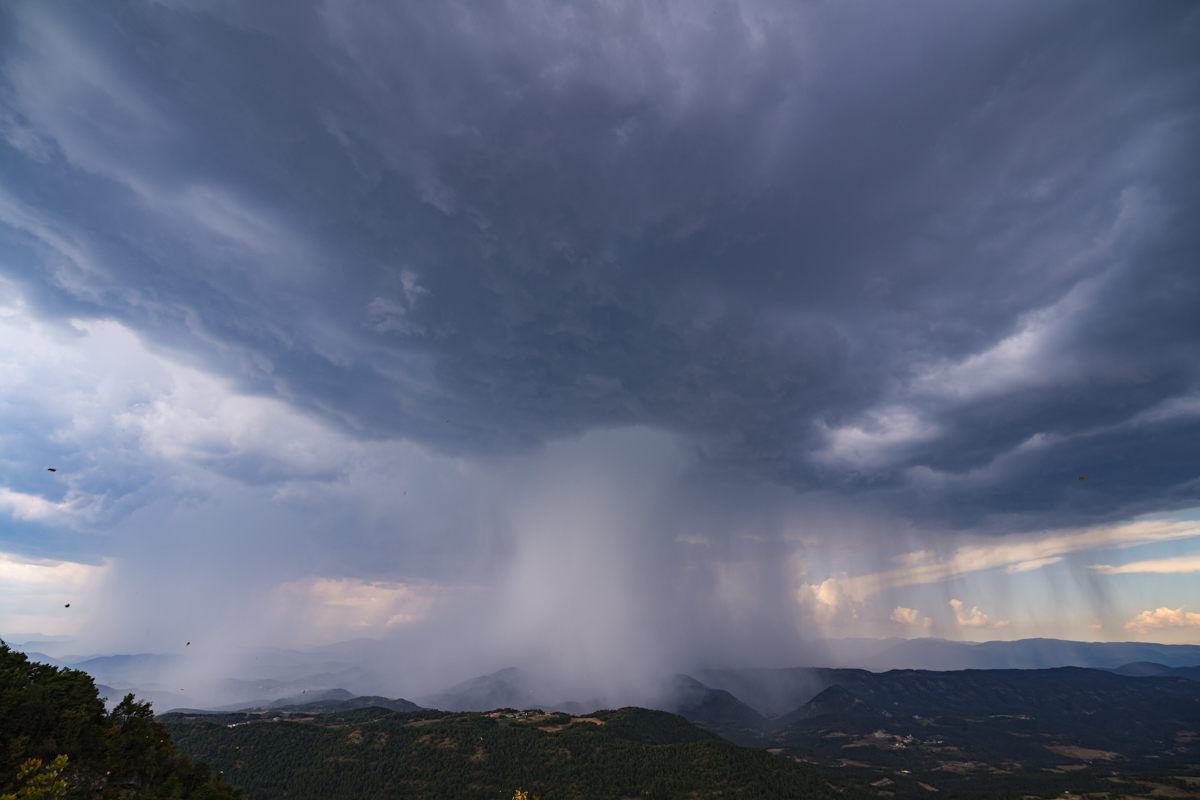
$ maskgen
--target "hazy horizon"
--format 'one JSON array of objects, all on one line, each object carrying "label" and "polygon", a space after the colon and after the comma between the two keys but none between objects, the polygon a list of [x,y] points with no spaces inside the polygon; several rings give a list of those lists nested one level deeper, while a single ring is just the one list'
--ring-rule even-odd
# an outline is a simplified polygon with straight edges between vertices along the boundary
[{"label": "hazy horizon", "polygon": [[[679,696],[671,681],[681,674],[712,688],[726,689],[764,715],[775,716],[795,710],[797,685],[794,678],[769,677],[817,668],[864,670],[879,673],[891,670],[1046,669],[1068,666],[1107,670],[1138,664],[1193,668],[1200,663],[1200,643],[1168,645],[1130,642],[1077,642],[1044,639],[971,642],[929,638],[827,639],[804,642],[804,653],[792,662],[772,664],[697,663],[666,665],[656,674],[601,676],[594,672],[573,674],[536,661],[478,668],[479,661],[447,665],[437,673],[415,671],[384,641],[360,639],[305,650],[268,649],[214,658],[212,654],[71,654],[72,641],[68,636],[54,642],[7,633],[5,643],[37,660],[90,673],[111,706],[127,693],[152,703],[157,714],[180,708],[232,711],[247,708],[313,702],[331,692],[348,691],[347,697],[365,696],[401,699],[444,710],[484,710],[509,706],[551,709],[573,704],[589,710],[633,705],[672,710]],[[805,701],[823,687],[815,673],[808,680],[814,684]],[[780,692],[790,699],[769,703],[766,697]],[[746,680],[758,686],[745,696]],[[771,683],[784,681],[772,692]]]}]

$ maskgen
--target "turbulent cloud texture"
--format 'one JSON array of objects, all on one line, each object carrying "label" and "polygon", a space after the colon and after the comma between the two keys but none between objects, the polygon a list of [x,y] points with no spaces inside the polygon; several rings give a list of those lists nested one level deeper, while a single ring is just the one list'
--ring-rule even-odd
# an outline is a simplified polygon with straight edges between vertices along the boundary
[{"label": "turbulent cloud texture", "polygon": [[[1099,581],[1134,568],[1076,569],[1073,553],[1126,546],[1188,546],[1200,487],[1200,314],[1200,10],[1189,4],[923,2],[901,5],[753,0],[437,3],[318,0],[246,3],[11,2],[0,7],[0,511],[6,518],[0,552],[104,568],[88,590],[123,613],[140,614],[145,600],[122,594],[134,574],[172,596],[195,598],[216,580],[240,587],[214,603],[212,629],[252,602],[259,631],[306,637],[303,618],[340,632],[450,628],[575,668],[618,644],[658,664],[736,651],[787,661],[796,632],[901,624],[944,632],[1006,624],[946,603],[968,576],[1034,581],[1070,571],[1081,621],[1109,613]],[[1120,617],[1195,596],[1137,600]],[[170,633],[158,620],[141,628],[150,639]],[[945,583],[939,596],[903,593]]]},{"label": "turbulent cloud texture", "polygon": [[1134,504],[1195,500],[1184,445],[1197,426],[1195,226],[1197,74],[1188,6],[998,4],[970,11],[947,3],[862,15],[857,5],[724,3],[658,5],[265,4],[250,10],[171,3],[129,7],[14,4],[5,11],[6,262],[45,314],[110,314],[248,385],[279,394],[372,436],[402,435],[457,453],[522,447],[597,425],[648,424],[685,434],[705,456],[789,485],[949,495],[967,519],[997,510],[1092,515]]}]

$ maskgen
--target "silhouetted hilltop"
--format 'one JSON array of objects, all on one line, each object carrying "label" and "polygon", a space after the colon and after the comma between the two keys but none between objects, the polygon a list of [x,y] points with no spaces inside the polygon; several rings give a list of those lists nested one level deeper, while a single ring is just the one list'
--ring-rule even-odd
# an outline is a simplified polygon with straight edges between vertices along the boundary
[{"label": "silhouetted hilltop", "polygon": [[863,704],[846,689],[838,684],[824,690],[797,711],[806,718],[810,718],[849,711],[857,704]]},{"label": "silhouetted hilltop", "polygon": [[680,715],[637,707],[628,707],[614,711],[597,711],[587,716],[604,723],[604,731],[607,735],[633,742],[649,745],[663,745],[722,740],[719,736],[696,726]]},{"label": "silhouetted hilltop", "polygon": [[720,733],[724,737],[734,741],[744,740],[761,732],[766,727],[767,721],[763,716],[727,691],[712,688],[686,675],[675,675],[668,679],[660,689],[661,707],[668,711],[681,715],[700,727]]},{"label": "silhouetted hilltop", "polygon": [[1180,667],[1169,667],[1161,664],[1149,662],[1133,662],[1112,670],[1115,674],[1133,677],[1178,677],[1200,682],[1200,666]]},{"label": "silhouetted hilltop", "polygon": [[304,704],[275,706],[278,710],[283,711],[313,713],[328,713],[368,707],[377,707],[399,712],[419,711],[422,707],[412,702],[399,698],[394,700],[379,696],[359,696],[344,700],[321,700]]}]

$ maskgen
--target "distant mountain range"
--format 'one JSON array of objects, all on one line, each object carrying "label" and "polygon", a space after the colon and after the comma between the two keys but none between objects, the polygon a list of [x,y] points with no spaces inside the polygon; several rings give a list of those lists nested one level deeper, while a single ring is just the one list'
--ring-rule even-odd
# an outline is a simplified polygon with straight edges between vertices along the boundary
[{"label": "distant mountain range", "polygon": [[1131,642],[1082,642],[1043,638],[975,643],[926,638],[877,640],[865,639],[824,640],[814,643],[814,653],[804,666],[858,668],[878,672],[896,669],[920,669],[938,671],[969,669],[1045,669],[1069,666],[1110,669],[1133,662],[1146,661],[1173,667],[1186,667],[1200,664],[1200,645],[1171,645]]},{"label": "distant mountain range", "polygon": [[[768,719],[791,712],[829,686],[817,669],[856,668],[879,673],[900,668],[945,671],[967,669],[1044,669],[1071,666],[1114,670],[1126,675],[1195,677],[1194,669],[1200,662],[1200,645],[1170,645],[1130,642],[1096,643],[1043,639],[974,643],[925,638],[917,639],[832,639],[813,642],[804,665],[788,669],[690,670],[690,678],[711,689],[726,692],[738,702]],[[23,633],[26,643],[15,647],[39,662],[81,669],[106,686],[111,703],[130,691],[160,709],[180,707],[226,710],[306,704],[325,696],[313,693],[342,691],[342,701],[362,696],[382,696],[394,680],[365,668],[379,659],[378,642],[357,640],[307,653],[298,651],[265,651],[252,668],[261,678],[211,676],[202,686],[189,669],[190,656],[154,654],[80,656],[47,654],[31,648],[45,646],[53,653],[67,653],[71,641]],[[515,669],[507,669],[461,682],[435,693],[414,697],[418,706],[456,711],[538,707],[575,714],[631,703],[673,710],[691,708],[696,704],[694,688],[677,678],[657,686],[635,687],[620,697],[598,697],[553,689],[548,681]]]},{"label": "distant mountain range", "polygon": [[[1134,703],[1143,702],[1145,692],[1155,693],[1181,679],[1189,684],[1182,695],[1200,697],[1200,667],[1171,667],[1150,662],[1135,662],[1109,670],[1069,667],[1044,670],[971,670],[949,671],[895,670],[877,674],[866,670],[818,668],[711,670],[697,672],[700,679],[679,673],[645,691],[639,704],[682,716],[733,741],[748,743],[801,720],[827,713],[836,707],[870,706],[885,718],[892,708],[924,714],[948,713],[965,708],[1046,715],[1063,696],[1076,696],[1079,686],[1088,686],[1093,700],[1102,689]],[[418,698],[417,702],[373,697],[352,697],[345,691],[326,692],[316,701],[301,702],[297,697],[280,700],[263,707],[290,710],[339,710],[375,705],[399,711],[432,708],[449,712],[479,712],[500,708],[545,710],[579,715],[613,704],[600,700],[539,703],[536,679],[518,668],[509,668],[457,684],[440,693]]]},{"label": "distant mountain range", "polygon": [[[1122,675],[1114,671],[1067,667],[1044,670],[969,670],[946,672],[895,670],[884,673],[845,669],[781,670],[783,676],[764,674],[743,676],[742,688],[752,688],[752,678],[794,678],[793,684],[820,685],[819,693],[794,695],[794,710],[775,716],[758,715],[758,730],[770,732],[822,713],[821,708],[839,698],[851,697],[881,711],[885,718],[889,713],[933,715],[953,713],[1024,714],[1042,718],[1098,703],[1104,698],[1112,707],[1138,707],[1149,697],[1181,695],[1191,702],[1200,703],[1200,682],[1168,674],[1144,678]],[[731,709],[728,705],[729,692],[719,688],[709,688],[709,702],[695,707],[701,709],[730,709],[721,716],[711,714],[712,727],[734,730],[752,727],[753,720],[743,708]],[[685,717],[708,722],[690,707],[678,711]],[[1176,671],[1155,664],[1163,671]],[[1199,704],[1192,709],[1200,715]]]}]

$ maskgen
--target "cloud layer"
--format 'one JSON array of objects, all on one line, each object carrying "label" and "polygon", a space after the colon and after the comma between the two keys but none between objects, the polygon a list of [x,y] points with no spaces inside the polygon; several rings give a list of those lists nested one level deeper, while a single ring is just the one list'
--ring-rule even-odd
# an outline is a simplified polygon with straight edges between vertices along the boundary
[{"label": "cloud layer", "polygon": [[1143,611],[1125,625],[1125,630],[1135,633],[1145,634],[1166,628],[1200,628],[1200,613],[1184,611],[1182,607],[1175,609],[1161,607],[1151,611]]},{"label": "cloud layer", "polygon": [[1194,234],[1196,66],[1184,7],[1134,13],[1117,5],[1004,5],[979,14],[930,3],[918,14],[857,14],[855,7],[750,3],[475,8],[343,3],[236,11],[153,4],[119,16],[101,3],[71,12],[34,3],[10,6],[4,71],[8,180],[1,206],[11,269],[45,312],[112,315],[240,381],[298,402],[371,436],[402,435],[455,453],[519,448],[598,425],[645,424],[685,434],[704,456],[798,488],[827,485],[878,493],[918,514],[896,489],[954,497],[955,516],[977,519],[997,510],[1091,516],[1147,502],[1194,502],[1193,475],[1180,448],[1197,426]]},{"label": "cloud layer", "polygon": [[[126,589],[136,576],[188,613],[216,580],[239,587],[211,607],[211,633],[252,606],[240,642],[270,632],[318,643],[337,630],[484,633],[497,654],[535,653],[568,669],[595,668],[615,646],[646,655],[633,671],[730,652],[786,662],[800,633],[997,630],[963,583],[1035,581],[1074,569],[1079,619],[1117,627],[1137,609],[1196,602],[1192,596],[1123,597],[1120,617],[1106,607],[1108,575],[1190,571],[1200,485],[1194,444],[1200,437],[1200,228],[1200,12],[1184,4],[1046,3],[874,5],[715,0],[658,3],[379,3],[339,0],[237,4],[162,2],[10,3],[0,8],[0,506],[10,563],[80,564],[98,604],[138,618],[120,636],[176,637]],[[1175,547],[1122,566],[1077,567],[1085,552],[1132,547]],[[1018,626],[1002,588],[977,602]],[[21,625],[68,626],[54,608]]]}]

